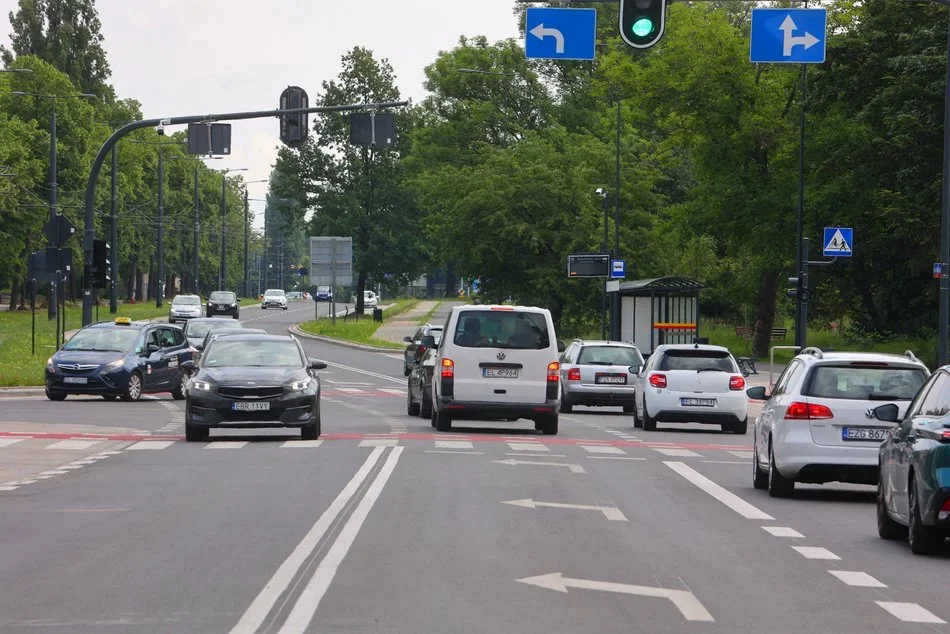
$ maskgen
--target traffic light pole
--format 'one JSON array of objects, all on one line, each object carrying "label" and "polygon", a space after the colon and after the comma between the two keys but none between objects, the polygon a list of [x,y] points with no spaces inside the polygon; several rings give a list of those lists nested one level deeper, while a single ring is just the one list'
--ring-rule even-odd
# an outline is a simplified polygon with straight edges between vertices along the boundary
[{"label": "traffic light pole", "polygon": [[192,291],[196,296],[199,292],[199,283],[198,279],[199,273],[199,232],[200,228],[199,211],[199,171],[200,163],[197,159],[195,162],[194,185],[193,222],[193,270]]},{"label": "traffic light pole", "polygon": [[110,274],[111,279],[110,284],[110,313],[113,314],[117,313],[118,256],[117,243],[118,232],[117,229],[117,147],[113,147],[111,155],[111,177],[110,240],[112,257],[110,264],[111,269]]},{"label": "traffic light pole", "polygon": [[158,157],[158,201],[157,256],[156,307],[161,308],[163,304],[165,268],[164,253],[164,183],[163,153],[159,148]]},{"label": "traffic light pole", "polygon": [[248,298],[249,282],[249,262],[248,258],[249,244],[249,221],[248,217],[249,211],[249,201],[247,188],[245,185],[244,200],[244,252],[243,256],[244,270],[242,296]]},{"label": "traffic light pole", "polygon": [[227,220],[226,216],[227,210],[226,194],[227,184],[227,170],[222,175],[222,186],[220,207],[221,227],[221,261],[219,275],[219,290],[225,290],[227,269],[226,254],[226,236]]},{"label": "traffic light pole", "polygon": [[[948,12],[948,29],[944,121],[944,140],[941,237],[940,258],[945,268],[950,262],[950,12]],[[938,366],[942,366],[950,362],[948,358],[948,336],[950,336],[950,280],[945,269],[939,280],[939,295]]]},{"label": "traffic light pole", "polygon": [[[49,220],[53,222],[58,212],[57,154],[56,105],[56,97],[51,97],[50,124],[50,165],[49,172],[50,176],[49,191]],[[61,272],[58,265],[58,254],[57,256],[57,268],[54,280],[50,282],[50,291],[48,299],[48,319],[57,319],[57,346],[59,341],[59,321],[57,312],[58,298],[58,289],[60,282]],[[51,241],[51,246],[58,250],[61,246],[58,241]]]},{"label": "traffic light pole", "polygon": [[[620,214],[621,173],[621,158],[620,154],[621,144],[621,100],[618,95],[617,101],[616,124],[616,150],[615,173],[615,203],[614,226],[614,258],[620,258],[620,241],[619,236]],[[611,296],[611,317],[610,321],[611,341],[621,341],[621,298],[619,292],[613,292]]]}]

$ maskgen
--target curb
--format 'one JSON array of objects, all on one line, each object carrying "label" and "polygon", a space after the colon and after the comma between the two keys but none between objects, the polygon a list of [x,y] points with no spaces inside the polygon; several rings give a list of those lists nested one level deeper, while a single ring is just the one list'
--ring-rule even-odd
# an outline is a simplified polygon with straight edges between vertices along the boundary
[{"label": "curb", "polygon": [[23,386],[21,387],[0,387],[0,398],[5,397],[23,395],[40,395],[45,394],[45,388],[41,386]]},{"label": "curb", "polygon": [[357,343],[329,337],[307,333],[299,329],[299,325],[293,325],[288,328],[289,332],[294,335],[308,339],[359,350],[372,352],[385,353],[395,353],[400,350],[397,348],[386,348]]}]

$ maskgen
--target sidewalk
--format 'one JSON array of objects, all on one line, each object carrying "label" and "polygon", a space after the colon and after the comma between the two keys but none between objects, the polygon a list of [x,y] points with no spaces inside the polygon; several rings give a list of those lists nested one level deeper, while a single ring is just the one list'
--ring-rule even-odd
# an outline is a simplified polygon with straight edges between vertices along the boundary
[{"label": "sidewalk", "polygon": [[397,318],[383,325],[375,331],[374,338],[395,343],[403,343],[404,337],[413,335],[418,327],[418,320],[426,315],[441,302],[437,301],[423,301],[418,303],[415,307],[402,314]]}]

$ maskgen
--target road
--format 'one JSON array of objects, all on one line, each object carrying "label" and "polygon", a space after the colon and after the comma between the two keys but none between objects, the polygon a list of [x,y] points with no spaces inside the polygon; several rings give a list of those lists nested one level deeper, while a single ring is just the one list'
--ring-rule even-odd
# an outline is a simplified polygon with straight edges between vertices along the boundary
[{"label": "road", "polygon": [[[0,488],[0,632],[526,632],[832,632],[841,633],[950,632],[946,557],[915,558],[904,544],[883,542],[876,535],[873,488],[850,486],[803,487],[792,500],[774,500],[751,487],[750,439],[688,425],[644,433],[616,409],[578,409],[562,418],[560,436],[537,436],[531,424],[462,423],[452,434],[435,434],[426,420],[406,416],[401,354],[365,352],[306,340],[307,352],[330,363],[323,375],[323,437],[308,443],[280,430],[212,432],[211,443],[182,442],[182,405],[166,396],[131,404],[71,398],[59,404],[34,396],[0,400],[0,464],[16,463],[21,475]],[[308,317],[312,304],[292,304],[289,311],[242,310],[244,321],[277,334]]]}]

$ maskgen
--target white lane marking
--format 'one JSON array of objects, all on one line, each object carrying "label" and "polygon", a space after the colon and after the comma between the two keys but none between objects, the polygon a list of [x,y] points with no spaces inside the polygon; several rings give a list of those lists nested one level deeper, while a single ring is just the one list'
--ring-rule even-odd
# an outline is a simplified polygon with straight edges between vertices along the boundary
[{"label": "white lane marking", "polygon": [[0,486],[0,492],[7,492],[14,491],[19,487],[17,486],[8,486],[4,485],[6,486]]},{"label": "white lane marking", "polygon": [[646,461],[648,458],[640,457],[614,456],[589,456],[590,459],[611,460],[618,460],[641,461]]},{"label": "white lane marking", "polygon": [[840,557],[839,557],[830,551],[822,547],[793,546],[792,548],[804,557],[808,559],[823,560],[840,560]]},{"label": "white lane marking", "polygon": [[248,444],[248,441],[212,441],[205,445],[204,449],[238,449],[242,448]]},{"label": "white lane marking", "polygon": [[626,453],[623,449],[617,447],[609,446],[587,445],[580,445],[588,454],[607,454],[622,455]]},{"label": "white lane marking", "polygon": [[347,506],[350,500],[370,474],[385,449],[377,446],[352,478],[277,570],[251,604],[231,631],[232,634],[252,634],[257,631],[281,596],[292,583],[301,567],[305,564],[335,521]]},{"label": "white lane marking", "polygon": [[369,438],[363,440],[359,443],[359,447],[363,448],[368,447],[394,447],[398,445],[399,439],[397,438]]},{"label": "white lane marking", "polygon": [[740,465],[747,465],[747,461],[736,461],[714,460],[703,460],[700,462],[707,464],[719,464]]},{"label": "white lane marking", "polygon": [[653,450],[670,457],[701,457],[701,454],[688,449],[672,448],[653,448]]},{"label": "white lane marking", "polygon": [[886,588],[887,586],[875,578],[864,572],[856,571],[829,570],[828,572],[839,579],[847,585],[857,587],[863,587]]},{"label": "white lane marking", "polygon": [[406,383],[405,379],[398,379],[394,377],[365,370],[351,366],[346,365],[333,362],[328,362],[328,366],[331,367],[346,370],[373,377],[378,378],[403,385]]},{"label": "white lane marking", "polygon": [[7,447],[23,441],[26,439],[18,438],[0,438],[0,447]]},{"label": "white lane marking", "polygon": [[514,456],[541,457],[550,458],[559,457],[563,458],[567,457],[566,454],[537,453],[521,452],[509,452],[504,455],[509,456]]},{"label": "white lane marking", "polygon": [[316,440],[288,440],[281,444],[280,447],[285,448],[314,448],[319,447],[323,444],[323,440],[318,439]]},{"label": "white lane marking", "polygon": [[805,536],[796,530],[789,527],[769,526],[763,526],[762,528],[773,536],[780,537],[801,538]]},{"label": "white lane marking", "polygon": [[383,356],[403,361],[405,361],[405,359],[404,355],[395,354],[383,353]]},{"label": "white lane marking", "polygon": [[162,450],[176,443],[174,441],[139,441],[126,448],[126,450]]},{"label": "white lane marking", "polygon": [[693,484],[740,515],[748,519],[773,520],[774,518],[762,511],[726,489],[707,478],[684,463],[678,462],[665,461],[664,464]]},{"label": "white lane marking", "polygon": [[70,450],[83,450],[88,449],[100,443],[102,441],[94,440],[63,440],[52,444],[45,447],[45,449]]},{"label": "white lane marking", "polygon": [[507,445],[513,451],[524,451],[547,452],[551,451],[548,447],[538,442],[508,442]]},{"label": "white lane marking", "polygon": [[458,441],[434,440],[434,447],[441,449],[473,449],[474,447],[473,443],[469,441]]},{"label": "white lane marking", "polygon": [[406,391],[404,390],[392,388],[380,388],[380,392],[397,395],[404,396],[406,395]]},{"label": "white lane marking", "polygon": [[534,461],[527,461],[517,460],[513,458],[510,458],[505,460],[496,460],[492,462],[513,466],[518,465],[549,466],[567,467],[573,473],[587,473],[581,465],[574,464]]},{"label": "white lane marking", "polygon": [[941,624],[946,622],[916,603],[876,601],[877,604],[901,621],[906,622]]},{"label": "white lane marking", "polygon": [[474,455],[484,455],[486,452],[476,451],[452,450],[425,450],[424,453],[439,454],[451,454]]},{"label": "white lane marking", "polygon": [[378,475],[368,488],[365,494],[339,533],[336,539],[321,562],[317,565],[316,570],[304,589],[279,632],[283,634],[305,632],[314,616],[337,571],[388,480],[393,472],[404,447],[395,447],[390,453]]},{"label": "white lane marking", "polygon": [[72,464],[68,465],[64,465],[60,467],[59,468],[59,469],[64,470],[73,470],[82,468],[85,465],[79,465]]},{"label": "white lane marking", "polygon": [[59,469],[54,470],[42,471],[40,475],[46,476],[50,476],[63,475],[69,472]]},{"label": "white lane marking", "polygon": [[753,457],[753,451],[738,451],[732,450],[727,452],[741,459],[751,460]]}]

